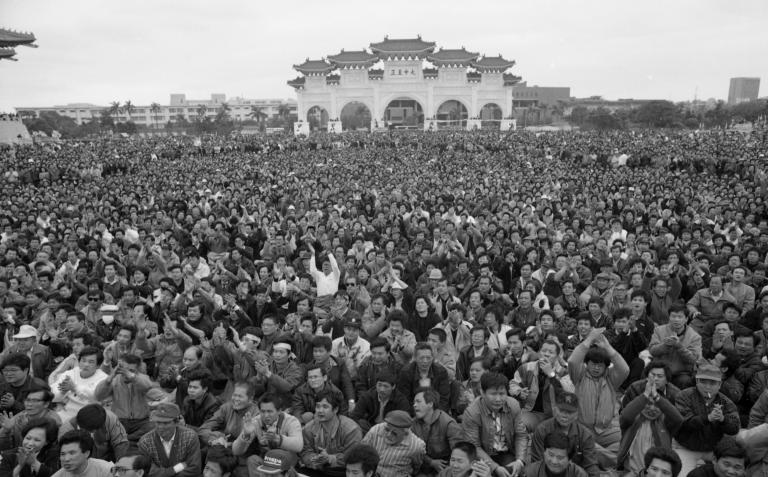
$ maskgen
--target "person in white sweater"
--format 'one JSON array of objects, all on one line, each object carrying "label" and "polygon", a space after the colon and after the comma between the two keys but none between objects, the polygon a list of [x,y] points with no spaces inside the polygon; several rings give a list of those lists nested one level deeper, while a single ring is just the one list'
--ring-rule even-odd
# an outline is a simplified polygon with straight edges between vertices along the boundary
[{"label": "person in white sweater", "polygon": [[107,374],[100,369],[104,357],[98,348],[91,346],[87,346],[80,351],[78,358],[78,366],[58,375],[55,381],[51,383],[51,389],[54,393],[54,403],[63,403],[63,407],[57,411],[63,423],[75,417],[78,411],[86,405],[97,402],[94,395],[97,384],[107,378]]}]

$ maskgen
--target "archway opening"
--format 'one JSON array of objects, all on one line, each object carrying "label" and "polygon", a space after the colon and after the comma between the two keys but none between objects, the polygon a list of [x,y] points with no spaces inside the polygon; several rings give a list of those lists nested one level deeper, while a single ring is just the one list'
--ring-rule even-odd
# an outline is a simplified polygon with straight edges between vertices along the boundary
[{"label": "archway opening", "polygon": [[354,101],[345,105],[342,109],[340,118],[342,123],[342,130],[361,130],[370,128],[372,115],[368,107],[360,102]]},{"label": "archway opening", "polygon": [[326,130],[329,118],[328,112],[323,108],[318,106],[314,106],[308,110],[307,115],[307,120],[309,124],[311,130]]},{"label": "archway opening", "polygon": [[440,129],[453,129],[466,128],[468,116],[468,112],[464,104],[457,100],[448,100],[441,104],[437,111],[436,117]]},{"label": "archway opening", "polygon": [[484,129],[493,129],[497,130],[500,129],[500,122],[503,116],[501,108],[496,103],[488,103],[482,107],[480,112],[481,126]]},{"label": "archway opening", "polygon": [[389,102],[384,113],[384,119],[389,126],[395,128],[406,128],[417,129],[423,127],[424,119],[424,115],[422,107],[417,101],[407,98],[398,98]]}]

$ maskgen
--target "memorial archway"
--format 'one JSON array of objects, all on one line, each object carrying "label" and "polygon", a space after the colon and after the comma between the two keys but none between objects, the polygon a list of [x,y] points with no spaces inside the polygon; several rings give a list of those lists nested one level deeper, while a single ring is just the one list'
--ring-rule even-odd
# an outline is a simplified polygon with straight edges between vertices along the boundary
[{"label": "memorial archway", "polygon": [[449,100],[442,103],[437,110],[436,118],[441,129],[448,128],[467,128],[468,111],[465,105],[461,102],[457,100]]},{"label": "memorial archway", "polygon": [[487,103],[481,108],[480,113],[481,127],[484,129],[499,129],[501,120],[503,116],[501,108],[496,103]]},{"label": "memorial archway", "polygon": [[370,110],[363,102],[353,101],[348,103],[342,108],[340,117],[343,130],[353,130],[366,129],[370,128],[372,115]]},{"label": "memorial archway", "polygon": [[329,118],[328,112],[323,108],[319,106],[314,106],[308,110],[307,115],[307,121],[310,127],[310,130],[326,130]]},{"label": "memorial archway", "polygon": [[389,102],[384,113],[384,120],[391,126],[397,128],[423,128],[424,116],[422,105],[417,101],[406,97],[401,98],[397,98]]}]

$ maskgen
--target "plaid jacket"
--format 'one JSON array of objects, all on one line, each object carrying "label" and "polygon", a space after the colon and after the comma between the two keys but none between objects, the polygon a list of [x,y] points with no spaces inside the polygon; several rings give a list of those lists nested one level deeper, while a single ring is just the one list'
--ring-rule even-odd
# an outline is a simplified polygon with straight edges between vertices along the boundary
[{"label": "plaid jacket", "polygon": [[[198,436],[193,430],[177,425],[170,456],[167,456],[157,431],[153,431],[143,436],[138,443],[139,450],[151,458],[152,464],[150,475],[154,477],[171,477],[177,475],[181,477],[198,477],[202,474],[200,447]],[[187,466],[183,471],[177,474],[173,471],[173,466],[179,463],[183,463]]]}]

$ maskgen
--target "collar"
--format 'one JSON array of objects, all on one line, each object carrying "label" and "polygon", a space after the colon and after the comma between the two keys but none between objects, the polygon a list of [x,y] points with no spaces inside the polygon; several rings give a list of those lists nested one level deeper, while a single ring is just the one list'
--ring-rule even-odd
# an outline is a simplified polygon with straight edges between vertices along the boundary
[{"label": "collar", "polygon": [[166,440],[162,438],[158,432],[158,436],[162,443],[166,444],[168,443],[172,443],[174,440],[177,433],[177,429],[175,427],[174,433],[171,437],[170,439]]}]

